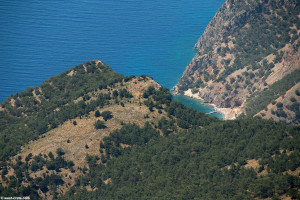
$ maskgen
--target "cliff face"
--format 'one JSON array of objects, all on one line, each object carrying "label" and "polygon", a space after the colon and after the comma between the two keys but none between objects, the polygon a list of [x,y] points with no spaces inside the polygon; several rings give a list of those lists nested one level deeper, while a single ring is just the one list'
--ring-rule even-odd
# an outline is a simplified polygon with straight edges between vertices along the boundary
[{"label": "cliff face", "polygon": [[174,89],[176,93],[184,94],[188,91],[201,98],[206,102],[212,103],[221,108],[238,108],[245,110],[248,99],[254,97],[256,93],[267,90],[274,83],[281,80],[287,75],[300,68],[300,55],[299,51],[300,45],[299,35],[300,31],[299,14],[299,2],[295,0],[291,1],[255,1],[227,0],[218,11],[207,27],[205,31],[198,41],[195,46],[197,53],[191,62],[186,68],[179,82]]}]

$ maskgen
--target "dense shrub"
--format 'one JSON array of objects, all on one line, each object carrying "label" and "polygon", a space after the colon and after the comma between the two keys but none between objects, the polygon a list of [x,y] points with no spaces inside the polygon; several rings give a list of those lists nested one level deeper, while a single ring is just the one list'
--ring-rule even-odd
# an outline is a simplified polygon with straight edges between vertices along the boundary
[{"label": "dense shrub", "polygon": [[105,123],[103,121],[99,120],[97,120],[94,125],[96,129],[102,129],[106,128]]}]

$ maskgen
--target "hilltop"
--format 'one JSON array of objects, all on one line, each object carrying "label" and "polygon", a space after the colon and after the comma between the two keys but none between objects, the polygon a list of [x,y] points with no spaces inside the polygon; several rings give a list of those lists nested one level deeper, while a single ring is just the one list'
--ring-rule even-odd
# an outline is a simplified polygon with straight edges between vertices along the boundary
[{"label": "hilltop", "polygon": [[204,33],[199,39],[195,46],[196,54],[192,61],[186,68],[179,82],[174,89],[176,94],[183,94],[197,98],[203,99],[205,102],[214,104],[222,110],[232,114],[226,118],[234,118],[245,115],[248,117],[256,116],[260,118],[271,119],[278,121],[284,121],[291,124],[299,124],[300,114],[299,108],[300,102],[299,89],[300,73],[300,27],[299,2],[295,0],[290,1],[286,0],[263,1],[251,0],[244,1],[240,0],[227,0],[218,11],[206,28]]},{"label": "hilltop", "polygon": [[[58,194],[64,193],[70,186],[74,185],[75,178],[83,174],[82,170],[87,166],[86,155],[99,155],[99,141],[112,132],[126,124],[136,124],[142,127],[148,120],[157,121],[159,116],[165,116],[163,112],[151,110],[145,105],[143,95],[148,88],[163,89],[160,85],[147,76],[136,77],[132,76],[126,77],[112,71],[110,67],[97,60],[76,66],[57,76],[52,77],[41,85],[37,87],[32,87],[23,92],[13,95],[1,104],[1,122],[2,126],[1,135],[1,149],[0,153],[2,162],[1,168],[5,170],[1,179],[2,186],[11,187],[10,175],[16,173],[18,181],[18,187],[32,184],[37,178],[52,174],[63,174],[62,179],[63,184],[57,189]],[[55,192],[41,188],[38,195],[44,198],[53,198]],[[97,120],[105,122],[105,127],[98,130],[94,127]],[[21,166],[25,167],[31,173],[26,172],[25,177],[17,175],[23,172]],[[111,119],[107,119],[102,115],[106,112],[110,113]],[[63,159],[57,152],[63,152]],[[6,165],[5,160],[13,166]],[[56,151],[57,157],[54,157]],[[56,165],[59,167],[50,167]]]}]

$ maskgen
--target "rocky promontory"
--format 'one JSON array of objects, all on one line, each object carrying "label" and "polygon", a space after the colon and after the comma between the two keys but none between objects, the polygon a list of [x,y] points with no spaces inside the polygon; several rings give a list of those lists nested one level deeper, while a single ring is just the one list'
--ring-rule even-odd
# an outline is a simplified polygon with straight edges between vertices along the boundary
[{"label": "rocky promontory", "polygon": [[[282,95],[299,81],[299,78],[294,77],[287,80],[283,79],[289,74],[296,74],[300,67],[300,38],[299,40],[300,26],[299,4],[296,0],[288,1],[258,1],[250,0],[246,1],[236,0],[227,0],[218,11],[206,28],[203,34],[195,45],[196,55],[186,68],[179,82],[174,88],[175,94],[185,94],[189,90],[196,96],[202,98],[205,102],[215,104],[218,108],[223,108],[239,110],[238,115],[243,113],[248,116],[252,116],[264,109],[271,103]],[[287,87],[276,92],[277,96],[272,98],[266,98],[263,102],[263,106],[259,111],[253,108],[250,102],[257,98],[262,92],[265,93],[274,83],[279,82]],[[294,113],[288,121],[292,123],[297,123],[296,114],[300,109],[292,111]],[[284,107],[290,104],[295,102],[284,102]],[[249,109],[256,112],[248,112]],[[266,115],[260,117],[266,118]]]}]

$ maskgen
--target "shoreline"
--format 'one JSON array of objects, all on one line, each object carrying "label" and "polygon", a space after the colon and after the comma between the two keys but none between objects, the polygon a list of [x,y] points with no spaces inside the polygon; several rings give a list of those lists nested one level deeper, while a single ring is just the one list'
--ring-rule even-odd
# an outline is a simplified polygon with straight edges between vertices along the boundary
[{"label": "shoreline", "polygon": [[[222,120],[232,120],[236,119],[237,115],[240,114],[240,108],[233,108],[235,109],[229,108],[220,108],[215,105],[216,104],[208,103],[203,103],[209,105],[213,107],[214,111],[222,115]],[[200,100],[204,102],[203,98],[200,97],[198,93],[193,94],[191,89],[185,90],[183,96],[186,96],[195,99]],[[179,94],[174,94],[177,95]]]}]

